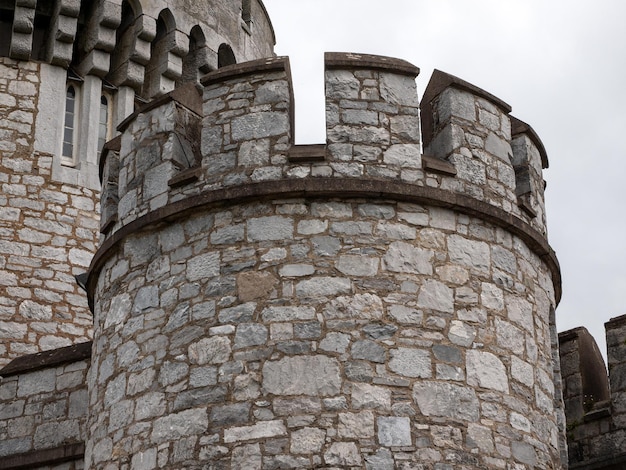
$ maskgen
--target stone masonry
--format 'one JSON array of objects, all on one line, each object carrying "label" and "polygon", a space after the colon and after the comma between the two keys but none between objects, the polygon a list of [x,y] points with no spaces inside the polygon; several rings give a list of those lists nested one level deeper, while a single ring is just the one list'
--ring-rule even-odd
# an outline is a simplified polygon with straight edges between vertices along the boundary
[{"label": "stone masonry", "polygon": [[[85,459],[89,468],[341,468],[559,468],[564,442],[559,370],[553,364],[553,310],[560,294],[558,266],[544,238],[544,223],[517,198],[509,108],[477,88],[439,72],[437,90],[429,103],[440,118],[433,132],[446,133],[453,123],[463,122],[464,135],[449,143],[438,137],[439,146],[466,156],[467,164],[421,151],[415,78],[419,70],[406,62],[372,56],[328,54],[326,60],[327,146],[293,147],[291,84],[287,59],[280,58],[226,67],[205,77],[201,116],[193,93],[174,93],[124,122],[119,152],[108,152],[106,176],[118,184],[118,214],[92,264],[87,291],[94,309],[95,339],[88,384],[90,409]],[[541,167],[541,154],[526,133],[524,158],[535,155]],[[190,159],[191,135],[201,135],[200,151]],[[542,212],[543,192],[530,199]]]},{"label": "stone masonry", "polygon": [[54,181],[52,177],[52,155],[34,150],[33,136],[38,106],[42,105],[40,95],[39,64],[31,62],[20,62],[0,57],[0,112],[3,117],[0,126],[0,177],[2,192],[0,199],[0,337],[0,366],[14,358],[42,350],[54,349],[90,339],[92,321],[83,292],[76,283],[74,276],[86,272],[97,245],[98,213],[97,209],[98,191]]},{"label": "stone masonry", "polygon": [[[580,329],[556,335],[555,310],[561,295],[560,267],[548,243],[542,170],[548,166],[546,150],[532,127],[513,116],[508,103],[454,76],[435,70],[421,100],[416,95],[417,67],[399,59],[359,54],[325,54],[326,140],[322,145],[294,145],[294,106],[289,59],[273,55],[274,32],[261,0],[194,2],[187,0],[52,1],[20,1],[0,6],[0,367],[0,469],[281,469],[286,468],[459,470],[482,469],[617,469],[624,465],[624,318],[608,322],[610,386],[594,341]],[[75,135],[73,155],[60,154],[68,126]],[[76,103],[74,121],[66,116],[70,86]]]}]

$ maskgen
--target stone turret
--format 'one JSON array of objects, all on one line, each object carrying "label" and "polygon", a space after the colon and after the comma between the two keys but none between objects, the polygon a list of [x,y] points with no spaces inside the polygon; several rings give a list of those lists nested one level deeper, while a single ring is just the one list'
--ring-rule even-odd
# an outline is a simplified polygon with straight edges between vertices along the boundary
[{"label": "stone turret", "polygon": [[256,0],[215,2],[118,0],[69,1],[65,0],[19,0],[0,4],[0,182],[3,186],[0,207],[0,366],[21,355],[68,345],[90,339],[92,322],[83,293],[74,278],[86,272],[99,240],[98,207],[100,189],[98,159],[104,143],[117,135],[116,127],[137,108],[149,101],[186,84],[197,84],[200,76],[220,66],[273,55],[274,41],[272,26],[262,3]]},{"label": "stone turret", "polygon": [[558,263],[545,238],[541,168],[547,164],[542,145],[530,127],[509,115],[510,107],[491,95],[450,75],[436,72],[421,104],[424,154],[420,154],[420,116],[414,78],[420,71],[408,62],[383,57],[335,53],[326,55],[326,145],[294,146],[293,105],[288,59],[274,58],[225,67],[202,78],[203,98],[193,88],[168,94],[122,123],[122,139],[102,159],[103,186],[115,194],[103,199],[102,213],[112,214],[104,230],[105,238],[92,263],[87,288],[94,313],[95,331],[89,383],[90,418],[87,427],[86,463],[92,468],[129,465],[133,468],[199,468],[207,463],[228,468],[394,468],[403,466],[483,468],[560,468],[565,447],[559,366],[555,366],[556,337],[553,311],[561,295]]},{"label": "stone turret", "polygon": [[608,373],[603,359],[595,341],[585,328],[577,328],[559,334],[561,361],[563,373],[563,392],[566,409],[570,469],[590,469],[609,470],[622,468],[626,463],[625,443],[626,437],[626,315],[610,319],[605,325],[607,342]]}]

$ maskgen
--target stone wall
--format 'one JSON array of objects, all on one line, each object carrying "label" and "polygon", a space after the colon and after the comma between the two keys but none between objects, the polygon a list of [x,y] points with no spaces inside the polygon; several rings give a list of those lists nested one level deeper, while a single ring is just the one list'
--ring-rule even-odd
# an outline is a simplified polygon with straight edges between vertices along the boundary
[{"label": "stone wall", "polygon": [[52,167],[54,155],[36,150],[33,138],[38,111],[47,98],[40,95],[40,64],[0,58],[0,113],[3,117],[0,126],[0,178],[2,193],[0,200],[0,341],[0,366],[19,356],[68,345],[90,339],[92,320],[83,291],[77,286],[74,276],[87,270],[97,242],[97,206],[98,192],[89,189],[53,181]]},{"label": "stone wall", "polygon": [[[526,165],[497,152],[511,147],[509,114],[475,86],[470,102],[498,117],[498,129],[491,129],[492,118],[484,113],[472,132],[470,115],[464,117],[464,136],[497,134],[498,146],[484,145],[474,138],[473,164],[485,170],[484,188],[467,176],[468,154],[462,164],[457,158],[418,154],[420,140],[414,65],[394,59],[347,54],[329,54],[326,74],[328,145],[294,147],[289,66],[283,58],[224,68],[205,77],[200,155],[189,154],[188,123],[198,121],[193,97],[170,96],[128,120],[118,153],[107,153],[103,184],[119,180],[119,205],[106,208],[118,214],[91,266],[88,289],[94,311],[95,337],[89,383],[90,414],[85,463],[93,469],[128,465],[132,468],[200,468],[207,462],[226,468],[507,468],[561,468],[558,415],[563,410],[553,360],[553,310],[561,294],[558,264],[544,237],[543,221],[518,198],[515,166],[528,168],[528,154],[540,159],[535,138],[524,139]],[[433,110],[442,115],[439,97],[462,82],[449,76],[443,90],[427,92]]]},{"label": "stone wall", "polygon": [[[87,407],[86,377],[88,372],[91,342],[22,357],[1,370],[0,397],[0,469],[19,468],[64,468],[68,470],[82,468]],[[62,465],[56,467],[55,462],[69,462]]]},{"label": "stone wall", "polygon": [[624,399],[626,392],[625,372],[626,356],[626,347],[624,343],[626,336],[626,316],[612,318],[606,325],[608,355],[608,377],[603,359],[593,338],[585,328],[578,328],[564,332],[559,335],[563,380],[564,397],[566,409],[570,469],[598,469],[609,470],[622,468],[626,463],[626,410]]}]

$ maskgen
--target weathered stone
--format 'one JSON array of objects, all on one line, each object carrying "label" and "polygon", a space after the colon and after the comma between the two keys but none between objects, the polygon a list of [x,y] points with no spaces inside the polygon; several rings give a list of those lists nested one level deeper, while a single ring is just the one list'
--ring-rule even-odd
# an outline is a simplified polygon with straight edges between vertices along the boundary
[{"label": "weathered stone", "polygon": [[341,381],[339,374],[339,364],[335,359],[323,356],[298,356],[294,357],[286,357],[277,361],[266,361],[263,366],[263,387],[267,393],[272,393],[276,395],[298,395],[321,396],[332,396],[339,392]]},{"label": "weathered stone", "polygon": [[378,440],[380,445],[392,447],[408,446],[412,445],[410,419],[407,417],[377,417],[378,431]]},{"label": "weathered stone", "polygon": [[430,353],[426,350],[406,348],[399,348],[390,350],[391,358],[388,365],[389,369],[398,374],[408,377],[430,378],[432,375]]},{"label": "weathered stone", "polygon": [[419,407],[422,414],[426,416],[443,417],[466,420],[476,422],[479,417],[479,402],[474,390],[470,388],[443,382],[430,382],[426,381],[416,383],[413,388],[413,399]]},{"label": "weathered stone", "polygon": [[228,443],[266,438],[286,435],[287,431],[282,420],[275,420],[273,421],[265,421],[249,426],[228,428],[224,430],[224,442]]},{"label": "weathered stone", "polygon": [[296,286],[296,294],[301,297],[307,297],[330,296],[349,293],[351,290],[351,284],[350,279],[333,277],[315,277],[299,282]]},{"label": "weathered stone", "polygon": [[484,242],[469,240],[459,235],[451,235],[448,240],[448,249],[451,262],[460,264],[472,268],[478,272],[484,273],[488,273],[490,268],[490,252],[489,245]]},{"label": "weathered stone", "polygon": [[390,244],[384,257],[385,267],[388,271],[396,272],[420,274],[431,275],[433,271],[431,261],[433,256],[433,252],[429,250],[424,250],[404,242],[394,242]]},{"label": "weathered stone", "polygon": [[246,347],[262,345],[266,343],[268,336],[268,330],[264,325],[253,323],[249,323],[247,324],[241,324],[237,326],[234,342],[234,349],[246,348]]},{"label": "weathered stone", "polygon": [[467,380],[468,384],[482,387],[508,393],[509,389],[506,368],[500,360],[493,353],[474,350],[470,350],[466,352],[466,360]]},{"label": "weathered stone", "polygon": [[350,343],[350,336],[342,333],[330,332],[325,337],[320,343],[319,348],[322,350],[330,352],[335,352],[341,354],[345,353]]},{"label": "weathered stone", "polygon": [[372,409],[385,410],[387,411],[391,409],[391,390],[385,387],[375,386],[363,383],[354,383],[352,386],[352,391],[351,395],[352,405],[355,409]]},{"label": "weathered stone", "polygon": [[172,441],[195,434],[202,434],[207,431],[208,421],[206,411],[199,409],[189,409],[178,413],[170,414],[155,420],[153,426],[151,437],[152,442],[157,443]]},{"label": "weathered stone", "polygon": [[270,216],[272,217],[255,218],[247,220],[247,236],[249,241],[281,240],[292,239],[294,230],[293,219],[277,216]]},{"label": "weathered stone", "polygon": [[229,339],[225,337],[217,336],[216,337],[204,338],[197,342],[189,346],[188,351],[189,358],[192,364],[197,364],[201,365],[206,364],[219,364],[224,363],[230,359],[231,349],[231,344]]},{"label": "weathered stone", "polygon": [[378,363],[384,363],[386,358],[386,353],[384,348],[374,341],[363,340],[354,342],[351,349],[351,354],[354,359],[360,359]]},{"label": "weathered stone", "polygon": [[290,449],[291,452],[297,454],[319,454],[325,442],[326,432],[322,429],[305,427],[292,433],[292,441]]},{"label": "weathered stone", "polygon": [[374,414],[369,411],[363,411],[358,413],[339,413],[338,435],[342,438],[348,438],[366,439],[374,436]]},{"label": "weathered stone", "polygon": [[324,312],[327,318],[335,318],[374,319],[381,319],[383,315],[383,306],[382,301],[377,295],[366,293],[368,294],[357,294],[353,296],[344,296],[338,297],[330,302],[327,306]]},{"label": "weathered stone", "polygon": [[359,467],[363,463],[357,447],[355,443],[351,442],[334,442],[324,454],[324,460],[327,465],[332,465],[342,467],[348,467],[352,466]]}]

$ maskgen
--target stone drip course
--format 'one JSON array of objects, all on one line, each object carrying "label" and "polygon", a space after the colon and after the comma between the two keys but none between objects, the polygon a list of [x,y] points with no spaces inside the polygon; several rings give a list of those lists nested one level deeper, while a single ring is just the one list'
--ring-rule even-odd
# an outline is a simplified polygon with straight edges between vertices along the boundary
[{"label": "stone drip course", "polygon": [[[538,192],[528,165],[543,166],[536,140],[522,131],[523,144],[512,146],[509,112],[487,94],[452,81],[431,97],[435,137],[423,138],[432,154],[422,160],[414,66],[394,59],[350,54],[331,54],[326,56],[327,144],[309,152],[293,151],[293,104],[287,59],[279,58],[227,67],[205,77],[201,116],[191,94],[163,99],[162,105],[138,112],[126,122],[119,149],[107,153],[103,184],[119,181],[119,205],[107,197],[102,212],[117,212],[91,265],[88,289],[94,316],[94,343],[88,381],[90,412],[87,424],[85,459],[87,468],[306,468],[504,469],[560,468],[564,435],[559,373],[551,357],[556,340],[553,312],[561,293],[557,262],[547,243],[540,210],[544,192]],[[198,154],[193,148],[191,135],[201,135]]]}]

